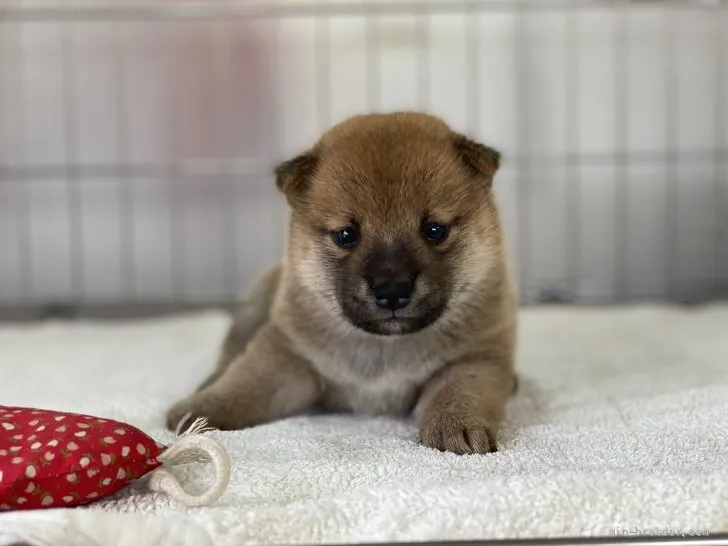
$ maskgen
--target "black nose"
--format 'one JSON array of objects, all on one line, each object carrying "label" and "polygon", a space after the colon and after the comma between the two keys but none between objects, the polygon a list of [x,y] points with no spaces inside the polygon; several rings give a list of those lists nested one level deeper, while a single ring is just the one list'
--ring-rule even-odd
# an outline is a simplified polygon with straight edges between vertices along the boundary
[{"label": "black nose", "polygon": [[413,291],[413,283],[409,282],[384,282],[374,286],[374,295],[378,306],[383,309],[394,311],[405,308],[409,304],[411,295]]}]

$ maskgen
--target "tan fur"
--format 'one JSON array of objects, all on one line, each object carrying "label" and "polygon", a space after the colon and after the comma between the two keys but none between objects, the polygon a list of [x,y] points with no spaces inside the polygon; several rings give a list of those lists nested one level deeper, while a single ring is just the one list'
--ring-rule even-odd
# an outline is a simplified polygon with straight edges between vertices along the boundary
[{"label": "tan fur", "polygon": [[[313,148],[279,167],[276,181],[292,207],[288,247],[280,263],[263,277],[237,314],[221,353],[217,369],[196,393],[174,406],[168,413],[168,425],[173,428],[186,413],[207,417],[211,424],[223,429],[239,429],[319,408],[327,411],[403,415],[413,412],[419,422],[421,443],[434,448],[459,453],[494,451],[507,400],[515,388],[514,361],[517,301],[505,257],[497,207],[490,188],[499,164],[499,153],[455,133],[438,118],[416,113],[356,116],[330,129]],[[423,329],[401,334],[395,325],[381,336],[356,327],[342,307],[342,285],[356,302],[366,298],[367,288],[358,276],[378,248],[393,248],[401,243],[423,269],[409,309],[402,312],[415,314],[440,300],[447,301],[437,319]],[[450,236],[438,247],[426,246],[418,235],[424,214],[451,222]],[[361,226],[362,244],[351,251],[335,247],[329,234],[347,224],[353,216]]]}]

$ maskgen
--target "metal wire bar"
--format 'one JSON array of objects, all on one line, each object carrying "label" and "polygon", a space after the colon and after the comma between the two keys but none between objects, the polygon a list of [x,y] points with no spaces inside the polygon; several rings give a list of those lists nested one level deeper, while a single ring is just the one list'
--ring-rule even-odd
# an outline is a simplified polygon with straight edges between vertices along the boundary
[{"label": "metal wire bar", "polygon": [[380,38],[381,26],[380,16],[374,14],[377,12],[372,8],[368,15],[370,15],[366,22],[366,66],[367,84],[366,97],[367,109],[371,112],[375,112],[379,110],[381,103],[381,42]]},{"label": "metal wire bar", "polygon": [[429,14],[427,10],[427,6],[423,5],[416,18],[418,50],[417,67],[417,102],[420,109],[425,110],[429,109],[430,104],[431,86],[431,73],[430,68],[431,50],[430,41],[431,36]]},{"label": "metal wire bar", "polygon": [[[155,163],[131,162],[127,164],[116,162],[76,164],[74,175],[81,179],[140,178],[151,178],[164,176],[221,178],[230,177],[259,177],[272,176],[274,165],[278,162],[277,158],[250,158],[230,160],[221,165],[219,159],[209,160],[183,160]],[[610,166],[621,160],[633,166],[655,165],[678,159],[683,164],[710,164],[715,161],[724,162],[728,160],[728,148],[708,148],[691,150],[642,150],[611,153],[601,152],[538,154],[511,154],[504,160],[516,166],[526,164],[540,167],[559,166],[578,163],[582,166]],[[67,167],[65,163],[23,165],[15,163],[0,165],[0,183],[21,180],[51,181],[63,177]]]},{"label": "metal wire bar", "polygon": [[[31,303],[35,300],[34,284],[31,227],[30,188],[28,184],[22,184],[19,177],[4,179],[19,184],[16,193],[17,200],[16,205],[19,218],[17,227],[19,288],[22,301]],[[15,119],[17,124],[13,129],[16,141],[16,158],[21,166],[25,164],[26,157],[25,92],[25,82],[26,72],[25,67],[26,57],[24,53],[23,40],[24,29],[20,27],[15,29],[14,54],[16,60],[14,71],[16,77],[10,79],[14,95],[13,100],[16,107]]]},{"label": "metal wire bar", "polygon": [[[677,295],[678,283],[677,261],[674,256],[679,256],[680,248],[680,238],[678,228],[678,176],[681,166],[678,155],[666,157],[665,208],[663,243],[663,266],[665,274],[664,296]],[[679,145],[678,138],[678,79],[675,41],[677,37],[673,23],[672,1],[664,3],[662,39],[664,70],[665,112],[665,123],[666,145],[667,149],[677,149]]]},{"label": "metal wire bar", "polygon": [[317,77],[317,118],[319,131],[323,132],[328,128],[331,122],[331,36],[330,21],[326,16],[316,19],[315,58]]},{"label": "metal wire bar", "polygon": [[[728,286],[728,168],[725,155],[716,151],[713,162],[714,168],[714,190],[715,254],[714,289],[717,293]],[[725,16],[715,17],[715,36],[714,41],[716,49],[715,100],[715,132],[714,139],[717,146],[726,145],[728,140],[728,131],[726,127],[728,112],[726,105],[726,98],[728,94],[728,79],[726,75],[728,55],[726,53],[728,49],[728,27]]]},{"label": "metal wire bar", "polygon": [[481,68],[481,58],[480,54],[481,48],[479,28],[481,21],[479,13],[471,8],[471,10],[465,13],[466,22],[465,20],[466,29],[464,37],[465,41],[466,57],[466,87],[467,121],[468,131],[475,138],[477,129],[480,124],[480,102],[479,102],[481,90],[480,80]]},{"label": "metal wire bar", "polygon": [[[566,281],[572,299],[577,299],[580,288],[581,268],[581,175],[581,158],[580,154],[574,154],[573,161],[566,164],[566,181],[567,187],[565,232],[564,236],[565,246],[565,259]],[[565,15],[566,56],[565,63],[565,74],[566,96],[565,144],[567,149],[572,150],[577,149],[579,141],[579,106],[578,50],[579,52],[575,10],[568,10]]]},{"label": "metal wire bar", "polygon": [[616,123],[615,138],[616,162],[614,174],[615,196],[615,227],[614,237],[615,257],[614,261],[615,269],[614,295],[616,300],[624,300],[627,295],[629,280],[628,260],[629,248],[629,220],[630,216],[629,195],[629,168],[630,162],[628,157],[629,111],[628,95],[629,91],[629,68],[628,64],[630,49],[629,29],[627,23],[626,10],[629,4],[628,0],[619,0],[615,3],[616,13],[616,28],[614,34],[615,41],[614,45],[616,54],[615,65]]},{"label": "metal wire bar", "polygon": [[[233,132],[230,118],[228,114],[231,104],[230,96],[226,91],[229,87],[229,78],[224,76],[230,72],[232,65],[232,57],[231,50],[233,46],[231,26],[235,22],[225,21],[217,21],[215,25],[215,38],[213,47],[215,79],[215,102],[213,106],[218,134],[227,149],[219,150],[221,156],[218,162],[220,172],[229,172],[228,165],[231,155],[227,148],[233,141]],[[220,216],[220,237],[225,249],[222,258],[223,283],[228,294],[235,294],[237,290],[237,280],[239,275],[238,242],[236,225],[237,203],[235,196],[237,185],[234,177],[224,177],[223,189],[226,193],[223,212]]]},{"label": "metal wire bar", "polygon": [[364,544],[359,546],[393,546],[398,544],[402,546],[585,546],[589,545],[612,546],[683,546],[690,544],[705,546],[728,546],[728,535],[719,533],[714,535],[704,536],[638,536],[624,535],[585,537],[562,537],[511,539],[492,539],[461,541],[442,541],[399,543],[394,542],[388,543],[377,543]]},{"label": "metal wire bar", "polygon": [[74,87],[76,73],[75,58],[72,51],[73,43],[73,31],[76,26],[71,23],[64,23],[61,30],[61,44],[64,118],[63,122],[66,160],[64,177],[68,188],[66,193],[69,233],[69,261],[71,288],[78,299],[82,300],[86,298],[85,263],[83,249],[84,238],[83,229],[83,202],[79,178],[77,174],[78,166],[78,151],[77,108]]},{"label": "metal wire bar", "polygon": [[[173,295],[177,303],[185,301],[187,279],[186,270],[186,254],[184,232],[186,221],[185,192],[186,180],[179,178],[173,167],[180,157],[179,148],[180,123],[175,101],[169,101],[166,116],[168,151],[170,159],[169,165],[170,169],[166,173],[166,183],[170,197],[170,253],[171,283]],[[164,59],[166,66],[167,89],[176,89],[178,74],[176,58],[172,53],[174,45],[177,41],[176,27],[167,25],[163,28],[166,32],[165,38]]]},{"label": "metal wire bar", "polygon": [[[254,18],[293,18],[322,15],[331,16],[343,16],[406,15],[420,12],[424,9],[430,13],[461,13],[465,11],[512,12],[515,4],[510,0],[415,0],[407,2],[393,2],[385,0],[369,0],[365,2],[297,2],[293,1],[273,2],[266,0],[249,0],[245,2],[213,2],[194,1],[175,3],[162,3],[150,1],[100,5],[87,2],[65,2],[64,6],[28,6],[8,5],[0,7],[0,19],[16,22],[43,21],[69,21],[130,20],[134,21],[167,20]],[[640,2],[624,0],[518,0],[521,8],[533,11],[561,11],[565,9],[596,10],[610,9],[610,2],[630,4]],[[678,5],[679,9],[691,10],[722,9],[728,6],[728,0],[718,0],[711,6],[692,0],[683,0]]]},{"label": "metal wire bar", "polygon": [[273,85],[271,96],[269,117],[270,125],[268,149],[273,157],[262,161],[258,159],[252,162],[246,160],[242,162],[231,160],[230,165],[234,167],[245,164],[259,176],[272,175],[276,164],[281,160],[280,144],[283,125],[281,114],[283,107],[283,100],[282,87],[279,83],[279,76],[281,72],[282,20],[273,20],[269,22],[270,38],[267,44],[267,51],[266,60],[269,64],[269,71]]},{"label": "metal wire bar", "polygon": [[[278,83],[281,72],[282,52],[282,20],[269,20],[270,32],[270,40],[268,44],[268,54],[267,58],[270,65],[270,71],[273,88],[272,99],[269,104],[269,116],[271,128],[270,133],[271,140],[269,149],[274,158],[262,164],[256,177],[257,181],[261,179],[270,180],[273,170],[272,166],[279,162],[282,154],[281,149],[282,136],[284,127],[281,112],[283,108],[283,93],[282,86]],[[276,214],[270,214],[266,220],[271,233],[280,232],[282,223],[281,218]],[[238,186],[241,192],[245,186],[241,184]],[[271,183],[269,187],[274,188]]]},{"label": "metal wire bar", "polygon": [[[530,150],[530,95],[529,74],[528,37],[526,26],[526,14],[524,0],[516,0],[516,10],[514,14],[514,50],[516,59],[514,63],[517,100],[515,117],[517,129],[516,140],[516,150]],[[517,240],[518,248],[518,268],[519,290],[522,298],[529,299],[528,291],[531,285],[530,272],[530,246],[529,241],[531,236],[530,227],[530,192],[531,156],[526,156],[517,162],[518,224]]]},{"label": "metal wire bar", "polygon": [[115,177],[119,186],[119,202],[121,273],[122,290],[126,298],[133,300],[136,296],[136,281],[134,203],[132,191],[133,187],[129,180],[130,176],[127,172],[129,165],[129,144],[127,74],[125,40],[125,27],[117,26],[114,35],[115,40],[114,49],[114,69],[116,96],[115,108],[116,112],[116,153],[120,168],[120,176]]},{"label": "metal wire bar", "polygon": [[[0,322],[6,321],[33,320],[58,317],[67,318],[136,318],[184,312],[190,310],[207,310],[214,308],[234,312],[237,306],[235,298],[212,298],[201,301],[172,302],[164,298],[145,298],[144,301],[131,302],[124,300],[97,302],[90,302],[82,304],[72,303],[32,304],[4,306],[0,307]],[[711,289],[694,294],[688,302],[679,302],[686,305],[706,304],[715,301],[716,295]],[[612,306],[612,301],[582,301],[572,302],[575,306],[584,305],[592,308],[605,305]],[[604,544],[614,545],[631,544],[653,544],[651,540],[647,542],[638,542],[622,541],[628,537],[615,537],[616,541],[605,541]],[[686,544],[680,536],[666,542],[655,540],[654,544],[670,546],[682,546]],[[728,546],[728,538],[722,541],[716,540],[689,542],[703,545]],[[538,306],[540,302],[532,300],[522,301],[522,306],[527,307]],[[547,541],[537,541],[534,546],[551,543]],[[600,542],[585,542],[585,544],[603,544]],[[563,544],[580,544],[580,542],[567,542]],[[557,541],[552,544],[562,544],[562,542]]]}]

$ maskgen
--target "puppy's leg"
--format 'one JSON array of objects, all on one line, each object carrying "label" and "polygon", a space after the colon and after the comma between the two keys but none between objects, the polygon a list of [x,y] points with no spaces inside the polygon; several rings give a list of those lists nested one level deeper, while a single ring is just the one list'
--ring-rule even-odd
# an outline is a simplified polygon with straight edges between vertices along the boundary
[{"label": "puppy's leg", "polygon": [[424,390],[416,409],[420,422],[420,440],[423,445],[444,451],[460,454],[471,453],[485,453],[497,451],[496,437],[505,412],[506,405],[513,390],[515,377],[509,360],[497,361],[473,358],[452,364],[431,380]]},{"label": "puppy's leg", "polygon": [[251,339],[269,319],[269,312],[278,287],[280,275],[280,265],[276,265],[262,276],[245,299],[238,305],[238,309],[233,317],[233,321],[223,342],[215,369],[211,374],[197,389],[199,391],[211,385],[223,374],[234,358],[242,354]]},{"label": "puppy's leg", "polygon": [[296,354],[287,338],[271,325],[267,324],[252,338],[244,353],[235,358],[217,380],[207,387],[194,393],[171,408],[167,415],[167,426],[173,431],[186,415],[191,414],[185,424],[190,425],[196,417],[206,417],[210,426],[224,430],[233,430],[254,426],[302,412],[316,404],[321,394],[321,382],[306,360]]}]

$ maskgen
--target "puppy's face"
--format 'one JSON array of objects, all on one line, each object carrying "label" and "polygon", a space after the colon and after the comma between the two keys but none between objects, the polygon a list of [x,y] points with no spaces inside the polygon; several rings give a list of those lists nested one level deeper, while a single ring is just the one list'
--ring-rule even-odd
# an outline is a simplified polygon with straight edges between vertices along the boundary
[{"label": "puppy's face", "polygon": [[293,208],[289,254],[301,283],[315,296],[315,305],[330,314],[333,320],[342,318],[357,328],[374,335],[406,335],[423,330],[448,313],[456,313],[459,305],[467,305],[467,293],[487,274],[499,251],[500,239],[496,212],[490,197],[490,183],[499,161],[498,153],[452,132],[438,119],[420,114],[367,115],[350,119],[326,133],[312,150],[280,166],[277,171],[279,187],[285,192]]}]

